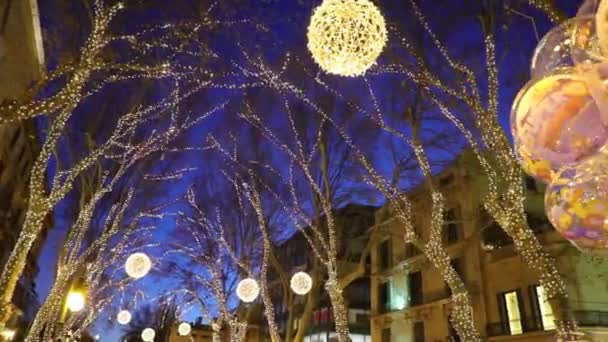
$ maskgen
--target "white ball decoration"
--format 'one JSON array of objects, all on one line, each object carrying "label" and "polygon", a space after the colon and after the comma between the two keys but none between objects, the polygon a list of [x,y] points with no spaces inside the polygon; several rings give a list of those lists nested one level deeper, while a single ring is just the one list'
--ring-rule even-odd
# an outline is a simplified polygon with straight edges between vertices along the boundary
[{"label": "white ball decoration", "polygon": [[67,301],[67,307],[69,311],[74,312],[78,312],[82,310],[84,308],[86,300],[83,294],[79,292],[71,292],[68,294]]},{"label": "white ball decoration", "polygon": [[258,283],[253,278],[247,278],[242,280],[238,283],[236,291],[238,298],[242,301],[246,303],[250,303],[256,300],[259,294],[260,290]]},{"label": "white ball decoration", "polygon": [[306,295],[312,288],[313,282],[311,276],[304,272],[298,272],[293,275],[290,282],[290,286],[293,292],[299,295]]},{"label": "white ball decoration", "polygon": [[127,259],[125,265],[125,271],[131,278],[138,279],[143,277],[150,271],[152,267],[152,263],[150,259],[146,254],[142,253],[132,253]]},{"label": "white ball decoration", "polygon": [[117,322],[122,325],[124,325],[128,324],[131,320],[132,317],[130,312],[127,310],[122,310],[118,313],[117,318]]},{"label": "white ball decoration", "polygon": [[385,20],[378,8],[370,0],[324,0],[322,4],[315,9],[308,28],[308,48],[317,64],[328,73],[344,76],[359,76],[364,74],[376,61],[385,46],[387,39],[387,32]]},{"label": "white ball decoration", "polygon": [[186,322],[182,322],[178,327],[178,334],[181,336],[186,336],[190,334],[191,332],[191,328],[190,324]]},{"label": "white ball decoration", "polygon": [[146,328],[142,331],[141,336],[142,340],[145,342],[151,342],[153,341],[155,337],[155,333],[154,329],[150,328]]}]

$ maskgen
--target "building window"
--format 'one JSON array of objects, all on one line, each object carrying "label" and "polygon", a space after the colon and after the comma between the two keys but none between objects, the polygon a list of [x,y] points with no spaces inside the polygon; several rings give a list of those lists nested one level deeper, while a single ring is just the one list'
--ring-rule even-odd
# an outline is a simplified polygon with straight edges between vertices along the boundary
[{"label": "building window", "polygon": [[525,183],[527,190],[535,192],[537,191],[536,182],[533,178],[529,176],[525,176]]},{"label": "building window", "polygon": [[411,258],[420,254],[420,252],[418,248],[411,243],[407,243],[405,246],[405,258]]},{"label": "building window", "polygon": [[520,294],[519,296],[519,291],[509,291],[511,292],[506,292],[499,295],[499,300],[501,312],[502,321],[507,325],[509,333],[512,335],[514,335],[523,333],[522,320],[521,307],[522,309]]},{"label": "building window", "polygon": [[379,263],[380,269],[381,271],[386,270],[391,267],[391,254],[392,250],[391,245],[391,240],[390,238],[388,239],[383,241],[379,246],[378,254],[379,258]]},{"label": "building window", "polygon": [[458,222],[457,208],[452,208],[445,212],[444,217],[444,226],[443,235],[444,243],[452,244],[458,241],[460,237],[460,226]]},{"label": "building window", "polygon": [[539,321],[543,330],[551,330],[556,329],[555,318],[551,307],[544,289],[541,285],[534,285],[530,287],[532,305],[534,309],[535,314]]},{"label": "building window", "polygon": [[391,331],[390,327],[387,327],[382,329],[382,342],[391,342]]},{"label": "building window", "polygon": [[389,311],[390,305],[390,286],[389,282],[385,282],[380,285],[378,296],[379,295],[378,301],[379,303],[379,307],[380,313],[384,313]]},{"label": "building window", "polygon": [[424,322],[422,321],[418,321],[414,323],[414,342],[424,342],[425,340],[424,327]]},{"label": "building window", "polygon": [[423,302],[422,273],[419,271],[412,273],[408,274],[408,284],[409,290],[410,304],[413,306],[422,304]]}]

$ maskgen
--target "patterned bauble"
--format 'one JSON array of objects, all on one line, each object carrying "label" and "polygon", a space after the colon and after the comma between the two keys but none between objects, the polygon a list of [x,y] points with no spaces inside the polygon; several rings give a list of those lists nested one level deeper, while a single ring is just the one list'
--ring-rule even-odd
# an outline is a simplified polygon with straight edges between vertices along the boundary
[{"label": "patterned bauble", "polygon": [[141,336],[142,340],[145,342],[149,342],[154,341],[155,335],[155,330],[151,328],[146,328],[142,331]]},{"label": "patterned bauble", "polygon": [[128,275],[132,278],[137,279],[141,278],[148,274],[152,267],[152,263],[150,259],[146,254],[142,253],[132,253],[127,259],[125,265],[125,270]]},{"label": "patterned bauble", "polygon": [[121,310],[117,315],[117,322],[122,325],[124,325],[128,324],[131,320],[132,316],[130,312],[127,310]]},{"label": "patterned bauble", "polygon": [[191,326],[190,324],[186,322],[183,322],[179,324],[178,329],[178,334],[181,336],[186,336],[190,334],[191,332]]},{"label": "patterned bauble", "polygon": [[385,21],[382,15],[373,3],[368,0],[324,0],[322,4],[315,9],[308,28],[308,48],[317,64],[325,71],[329,73],[344,76],[359,76],[364,74],[376,61],[386,44],[387,38],[387,31]]},{"label": "patterned bauble", "polygon": [[545,206],[548,218],[559,233],[582,251],[605,255],[608,250],[608,156],[600,154],[576,165],[563,168],[557,175],[546,191],[545,200]]},{"label": "patterned bauble", "polygon": [[259,294],[260,290],[258,284],[253,278],[247,278],[242,280],[238,283],[236,291],[238,298],[242,301],[246,303],[250,303],[256,300]]},{"label": "patterned bauble", "polygon": [[562,71],[537,80],[531,81],[520,93],[514,103],[511,115],[511,128],[519,157],[525,169],[533,169],[533,165],[525,165],[532,162],[542,166],[540,171],[530,174],[541,180],[547,180],[545,173],[558,170],[563,166],[572,165],[596,154],[599,150],[608,141],[608,123],[603,105],[599,105],[592,95],[593,82],[587,76],[571,72]]},{"label": "patterned bauble", "polygon": [[311,277],[307,273],[303,272],[298,272],[293,275],[290,282],[290,286],[293,292],[299,295],[306,295],[312,288],[313,282]]}]

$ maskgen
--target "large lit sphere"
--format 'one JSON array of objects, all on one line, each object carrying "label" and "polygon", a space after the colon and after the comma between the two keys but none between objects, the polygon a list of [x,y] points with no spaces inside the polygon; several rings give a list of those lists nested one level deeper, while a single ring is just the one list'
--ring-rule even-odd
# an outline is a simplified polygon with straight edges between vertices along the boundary
[{"label": "large lit sphere", "polygon": [[546,181],[546,177],[540,173],[545,173],[549,170],[556,171],[564,166],[579,162],[591,156],[595,155],[608,139],[608,121],[606,117],[606,107],[598,105],[597,101],[592,97],[590,88],[594,84],[587,78],[578,74],[561,72],[538,80],[534,80],[524,87],[514,103],[511,114],[511,127],[516,146],[516,150],[525,170],[533,169],[532,162],[541,165],[541,170],[530,173],[533,177]]},{"label": "large lit sphere", "polygon": [[554,180],[547,189],[545,197],[545,206],[548,218],[559,233],[582,251],[605,255],[608,250],[608,156],[601,154],[576,165],[563,168],[556,176]]},{"label": "large lit sphere", "polygon": [[128,324],[131,320],[132,316],[131,313],[127,310],[121,310],[117,315],[117,322],[122,325],[124,325]]},{"label": "large lit sphere", "polygon": [[143,277],[151,270],[152,264],[150,258],[146,254],[142,253],[132,253],[127,259],[125,265],[125,270],[128,275],[134,279],[138,279]]},{"label": "large lit sphere", "polygon": [[67,308],[72,312],[76,312],[80,311],[84,308],[85,304],[85,298],[83,294],[79,292],[71,292],[68,294],[67,301]]},{"label": "large lit sphere", "polygon": [[385,46],[387,39],[387,31],[384,18],[376,6],[368,0],[325,0],[314,11],[308,29],[308,48],[317,64],[325,71],[329,73],[344,76],[359,76],[364,74],[376,61]]},{"label": "large lit sphere", "polygon": [[182,323],[178,325],[178,334],[181,336],[186,336],[190,334],[191,332],[191,327],[189,323],[185,322]]},{"label": "large lit sphere", "polygon": [[313,282],[311,277],[307,273],[303,272],[298,272],[293,275],[290,282],[290,286],[293,292],[299,295],[306,295],[312,288]]},{"label": "large lit sphere", "polygon": [[250,303],[256,300],[259,294],[260,290],[258,284],[253,278],[247,278],[242,280],[238,283],[236,291],[238,298],[242,301],[246,303]]},{"label": "large lit sphere", "polygon": [[531,64],[531,75],[532,79],[537,79],[548,75],[565,68],[571,68],[577,66],[582,68],[602,61],[601,53],[595,28],[593,16],[583,16],[570,19],[550,30],[542,39],[537,46],[534,52]]},{"label": "large lit sphere", "polygon": [[141,337],[144,342],[150,342],[154,340],[155,336],[155,330],[151,328],[146,328],[142,331],[141,336]]}]

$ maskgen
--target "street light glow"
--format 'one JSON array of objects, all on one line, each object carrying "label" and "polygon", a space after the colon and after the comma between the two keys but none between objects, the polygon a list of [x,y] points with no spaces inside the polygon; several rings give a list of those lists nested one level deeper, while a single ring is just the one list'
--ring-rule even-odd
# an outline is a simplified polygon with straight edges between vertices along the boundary
[{"label": "street light glow", "polygon": [[68,294],[67,301],[67,305],[68,309],[72,312],[76,312],[80,311],[84,308],[85,302],[85,298],[83,294],[79,292],[71,292]]}]

